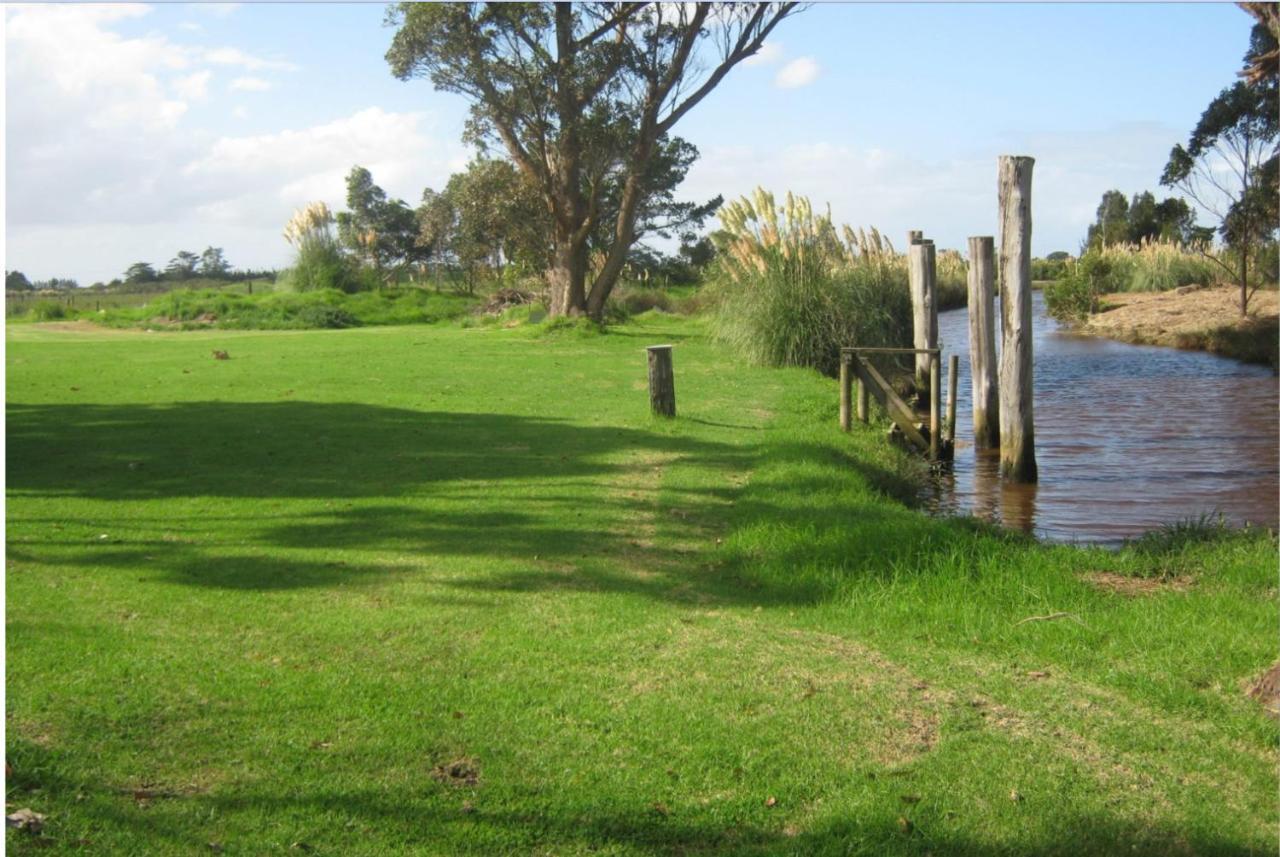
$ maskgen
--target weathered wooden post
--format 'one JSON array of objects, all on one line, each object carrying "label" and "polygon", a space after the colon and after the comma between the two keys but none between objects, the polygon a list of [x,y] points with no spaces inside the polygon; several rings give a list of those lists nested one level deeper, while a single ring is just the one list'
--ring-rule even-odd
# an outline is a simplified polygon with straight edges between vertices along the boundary
[{"label": "weathered wooden post", "polygon": [[[866,382],[859,377],[857,384],[856,413],[858,420],[864,424],[868,422],[868,404],[869,395]],[[855,355],[851,355],[853,361],[857,361],[860,359]]]},{"label": "weathered wooden post", "polygon": [[847,432],[851,431],[852,425],[851,409],[852,401],[852,373],[850,362],[852,355],[842,352],[840,357],[839,376],[840,401],[839,408],[839,425],[841,430]]},{"label": "weathered wooden post", "polygon": [[954,444],[958,386],[959,355],[953,353],[949,359],[947,400],[946,405],[946,444],[954,450]]},{"label": "weathered wooden post", "polygon": [[675,417],[675,399],[674,376],[671,345],[648,346],[648,381],[652,413],[669,417]]},{"label": "weathered wooden post", "polygon": [[[932,241],[922,239],[908,248],[908,271],[913,313],[914,348],[919,349],[933,349],[937,347],[938,329],[935,293],[936,271],[936,251]],[[924,385],[928,378],[929,366],[929,354],[917,351],[916,358],[916,377],[917,399],[924,402]]]},{"label": "weathered wooden post", "polygon": [[968,302],[969,344],[971,367],[972,411],[975,445],[979,449],[999,447],[999,388],[997,380],[997,362],[995,342],[994,303],[994,239],[990,236],[969,237]]},{"label": "weathered wooden post", "polygon": [[941,382],[940,373],[940,356],[936,351],[927,355],[928,359],[930,416],[930,434],[929,439],[931,460],[938,461],[941,445],[941,418],[940,395]]},{"label": "weathered wooden post", "polygon": [[998,185],[1001,232],[1000,260],[1002,289],[1001,302],[1002,349],[999,371],[999,422],[1002,475],[1015,482],[1036,482],[1038,477],[1034,448],[1033,389],[1033,361],[1030,259],[1032,221],[1031,214],[1031,188],[1034,159],[1026,156],[1001,156],[999,160]]}]

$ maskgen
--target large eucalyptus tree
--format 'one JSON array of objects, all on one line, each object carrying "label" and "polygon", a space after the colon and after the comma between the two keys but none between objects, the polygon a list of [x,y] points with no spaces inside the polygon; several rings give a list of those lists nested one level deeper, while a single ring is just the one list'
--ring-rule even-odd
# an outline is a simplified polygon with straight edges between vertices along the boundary
[{"label": "large eucalyptus tree", "polygon": [[[475,143],[497,142],[538,188],[552,221],[552,259],[548,274],[553,315],[600,315],[637,236],[637,224],[670,171],[654,167],[684,142],[670,135],[674,125],[713,90],[734,66],[756,53],[777,24],[797,10],[796,2],[769,4],[702,3],[398,4],[389,12],[389,23],[398,28],[386,57],[394,74],[401,79],[428,77],[437,89],[463,94],[472,101],[467,137]],[[602,232],[610,238],[596,271],[589,270],[589,249]]]}]

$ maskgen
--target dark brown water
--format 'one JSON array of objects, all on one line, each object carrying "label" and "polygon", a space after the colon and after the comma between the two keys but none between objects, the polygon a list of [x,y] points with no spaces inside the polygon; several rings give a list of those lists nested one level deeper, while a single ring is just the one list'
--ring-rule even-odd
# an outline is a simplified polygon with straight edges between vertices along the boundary
[{"label": "dark brown water", "polygon": [[998,477],[998,454],[977,456],[973,447],[967,310],[943,312],[939,319],[945,367],[952,352],[960,356],[955,463],[951,472],[937,477],[925,500],[934,512],[972,514],[1052,540],[1114,544],[1162,525],[1212,514],[1238,525],[1246,522],[1276,528],[1280,516],[1280,386],[1272,371],[1203,353],[1125,344],[1070,334],[1045,314],[1042,296],[1037,291],[1033,305],[1035,365],[1035,437],[1040,483],[1026,487],[1007,484]]}]

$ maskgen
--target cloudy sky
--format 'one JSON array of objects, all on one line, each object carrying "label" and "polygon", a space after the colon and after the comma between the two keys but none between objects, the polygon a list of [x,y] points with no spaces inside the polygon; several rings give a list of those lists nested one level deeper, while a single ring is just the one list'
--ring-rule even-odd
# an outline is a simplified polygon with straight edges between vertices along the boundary
[{"label": "cloudy sky", "polygon": [[[293,209],[317,198],[341,208],[344,176],[353,164],[365,165],[388,192],[415,204],[425,186],[440,188],[472,155],[460,140],[467,105],[459,96],[436,93],[426,81],[395,81],[383,58],[390,39],[381,4],[10,5],[5,8],[6,266],[34,278],[74,277],[84,285],[118,276],[135,260],[163,266],[178,250],[220,246],[236,267],[282,267],[290,261],[281,230]],[[919,227],[945,247],[963,247],[967,235],[994,233],[996,157],[1003,153],[1035,156],[1034,251],[1075,250],[1104,190],[1154,190],[1170,147],[1184,138],[1214,94],[1234,80],[1252,20],[1233,5],[820,4],[781,24],[761,55],[739,68],[676,129],[703,152],[682,190],[689,199],[740,195],[757,185],[806,194],[818,205],[829,203],[836,221],[878,227],[893,237]]]}]

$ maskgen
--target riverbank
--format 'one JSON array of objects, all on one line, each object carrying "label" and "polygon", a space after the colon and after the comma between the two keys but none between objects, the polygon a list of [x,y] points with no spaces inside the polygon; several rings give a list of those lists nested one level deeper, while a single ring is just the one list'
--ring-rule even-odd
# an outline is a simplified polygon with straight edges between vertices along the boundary
[{"label": "riverbank", "polygon": [[[1120,550],[1042,544],[961,518],[931,518],[893,498],[910,492],[920,464],[885,444],[881,425],[837,431],[835,384],[813,371],[746,366],[706,339],[703,321],[649,313],[601,334],[593,330],[425,325],[329,331],[105,332],[13,325],[8,337],[7,801],[47,817],[43,832],[9,831],[11,851],[188,854],[302,850],[334,854],[857,854],[982,853],[1071,854],[1266,853],[1276,828],[1274,724],[1246,691],[1274,660],[1275,541],[1206,524],[1169,528]],[[648,416],[643,345],[675,343],[679,417],[660,421]]]},{"label": "riverbank", "polygon": [[1242,320],[1239,314],[1239,289],[1233,286],[1221,285],[1212,287],[1189,287],[1162,292],[1136,292],[1108,294],[1101,298],[1101,311],[1092,315],[1079,328],[1080,332],[1136,344],[1158,345],[1209,352],[1251,363],[1269,365],[1275,370],[1280,362],[1280,291],[1257,291],[1251,299],[1249,317]]}]

